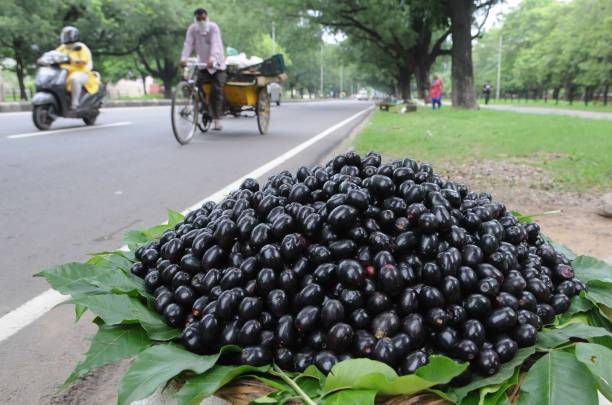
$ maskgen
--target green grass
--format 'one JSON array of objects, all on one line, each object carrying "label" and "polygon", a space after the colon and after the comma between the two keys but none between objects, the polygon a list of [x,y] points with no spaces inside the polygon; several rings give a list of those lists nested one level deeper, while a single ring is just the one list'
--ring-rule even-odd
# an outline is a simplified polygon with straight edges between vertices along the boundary
[{"label": "green grass", "polygon": [[[571,104],[564,100],[560,100],[557,105],[554,100],[549,99],[546,103],[544,100],[530,100],[526,101],[525,99],[518,100],[504,99],[491,99],[489,104],[497,104],[532,107],[540,107],[555,108],[590,111],[601,112],[612,112],[612,99],[605,107],[602,102],[595,103],[589,102],[588,106],[585,106],[584,102],[580,100],[575,101]],[[484,105],[484,99],[477,100],[480,104]]]},{"label": "green grass", "polygon": [[[436,163],[492,159],[529,158],[529,162],[548,170],[555,180],[555,187],[561,189],[576,189],[582,191],[595,188],[604,190],[612,189],[612,121],[559,116],[526,114],[488,110],[472,111],[454,110],[448,107],[434,112],[427,108],[420,108],[417,113],[376,112],[354,142],[356,150],[362,154],[373,149],[391,158],[412,157],[418,160]],[[546,158],[552,154],[559,158]]]}]

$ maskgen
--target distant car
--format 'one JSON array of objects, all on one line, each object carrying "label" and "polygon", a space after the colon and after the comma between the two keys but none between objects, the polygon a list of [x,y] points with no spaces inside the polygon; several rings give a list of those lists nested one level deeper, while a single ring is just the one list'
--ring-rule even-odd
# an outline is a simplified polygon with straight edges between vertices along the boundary
[{"label": "distant car", "polygon": [[277,106],[280,106],[282,91],[282,87],[280,84],[273,82],[275,83],[271,83],[267,86],[267,90],[270,97],[270,102],[272,103],[276,103]]},{"label": "distant car", "polygon": [[358,99],[356,100],[368,100],[369,98],[368,92],[366,90],[362,90],[360,91],[359,91],[356,98]]}]

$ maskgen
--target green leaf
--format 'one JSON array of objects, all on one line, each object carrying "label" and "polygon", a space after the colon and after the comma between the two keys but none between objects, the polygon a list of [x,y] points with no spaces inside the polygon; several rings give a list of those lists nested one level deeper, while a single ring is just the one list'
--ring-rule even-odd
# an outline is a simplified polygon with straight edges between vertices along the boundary
[{"label": "green leaf", "polygon": [[593,303],[589,300],[581,296],[574,296],[571,302],[570,308],[566,312],[562,314],[558,317],[559,324],[564,324],[570,320],[575,314],[586,312],[594,308]]},{"label": "green leaf", "polygon": [[102,267],[88,263],[82,263],[72,262],[44,270],[34,275],[36,277],[44,277],[53,288],[60,292],[74,297],[84,295],[101,294],[113,292],[114,293],[127,293],[136,292],[142,295],[148,295],[145,290],[143,282],[135,277],[127,274],[122,270],[118,268],[114,268]]},{"label": "green leaf", "polygon": [[132,251],[136,250],[136,248],[143,244],[147,243],[152,239],[144,231],[140,230],[128,230],[124,235],[123,239],[125,244],[128,245],[129,249]]},{"label": "green leaf", "polygon": [[596,280],[591,280],[587,285],[587,290],[586,297],[591,301],[595,303],[603,305],[609,308],[612,308],[612,282],[608,282]]},{"label": "green leaf", "polygon": [[84,313],[86,312],[87,308],[86,306],[79,304],[75,304],[75,322],[78,322]]},{"label": "green leaf", "polygon": [[472,382],[467,385],[462,387],[449,389],[446,393],[446,397],[450,400],[459,403],[472,391],[488,386],[501,384],[511,378],[515,372],[515,369],[521,365],[528,357],[535,353],[535,346],[524,348],[519,350],[513,359],[508,362],[503,364],[495,375],[487,377],[476,377]]},{"label": "green leaf", "polygon": [[579,338],[584,339],[603,336],[611,336],[610,332],[603,328],[590,326],[584,323],[572,323],[564,327],[553,329],[541,332],[538,335],[538,339],[537,346],[543,348],[554,348],[570,340],[570,338]]},{"label": "green leaf", "polygon": [[141,352],[125,374],[120,385],[118,401],[118,405],[128,405],[137,400],[145,398],[152,394],[157,388],[182,372],[188,370],[198,374],[203,373],[213,367],[218,359],[221,352],[229,350],[238,350],[236,346],[226,346],[217,354],[205,356],[194,354],[175,344],[164,344],[151,347]]},{"label": "green leaf", "polygon": [[534,404],[543,405],[587,405],[591,404],[596,405],[598,401],[597,390],[586,366],[577,360],[573,353],[562,351],[552,351],[547,354],[537,361],[527,373],[522,385],[519,401],[520,405]]},{"label": "green leaf", "polygon": [[38,273],[34,274],[34,277],[44,277],[51,286],[51,287],[63,294],[71,295],[94,294],[106,293],[108,291],[95,285],[91,282],[98,276],[98,272],[95,266],[76,262],[71,262],[46,269]]},{"label": "green leaf", "polygon": [[99,267],[108,268],[115,269],[113,268],[118,268],[129,274],[130,268],[134,262],[134,258],[131,256],[131,252],[117,251],[111,252],[102,252],[94,254],[87,262],[89,264],[95,265]]},{"label": "green leaf", "polygon": [[517,211],[511,211],[512,215],[514,215],[520,223],[524,224],[529,223],[534,221],[534,219],[533,217],[528,215],[524,215]]},{"label": "green leaf", "polygon": [[246,365],[238,366],[226,366],[216,365],[205,373],[189,379],[186,382],[177,394],[178,403],[183,405],[192,404],[197,405],[205,398],[214,394],[217,390],[237,377],[243,374],[251,372],[259,372],[263,373],[269,370],[270,366],[258,367],[254,367]]},{"label": "green leaf", "polygon": [[174,227],[177,223],[181,222],[184,220],[184,216],[182,213],[174,211],[170,209],[167,210],[168,216],[168,226]]},{"label": "green leaf", "polygon": [[592,281],[603,281],[608,283],[612,283],[612,265],[610,265],[605,262],[589,256],[578,256],[572,263],[576,276],[580,280],[588,284]]},{"label": "green leaf", "polygon": [[153,343],[146,335],[145,331],[138,325],[127,325],[113,326],[101,325],[97,333],[93,338],[85,359],[78,364],[75,369],[63,384],[64,388],[80,377],[100,366],[114,363],[121,359],[131,357],[137,354],[144,349]]},{"label": "green leaf", "polygon": [[373,404],[375,403],[376,391],[374,390],[356,390],[344,390],[336,392],[326,397],[321,401],[321,405],[336,405],[357,404],[362,405]]},{"label": "green leaf", "polygon": [[558,252],[563,254],[564,255],[570,260],[574,260],[577,256],[573,251],[563,244],[555,242],[551,242],[552,247]]},{"label": "green leaf", "polygon": [[578,343],[576,346],[576,358],[588,368],[592,375],[599,390],[607,399],[612,401],[612,388],[610,385],[612,377],[612,350],[601,345],[586,343]]},{"label": "green leaf", "polygon": [[141,303],[138,299],[126,295],[106,294],[94,295],[80,296],[67,302],[72,303],[87,307],[104,321],[108,325],[115,325],[125,323],[134,323],[139,322],[145,330],[150,338],[156,340],[169,340],[181,335],[178,329],[169,327],[158,314],[149,309]]},{"label": "green leaf", "polygon": [[312,378],[317,380],[321,382],[321,381],[325,380],[325,375],[314,365],[310,365],[300,374],[296,377],[296,380],[302,378]]},{"label": "green leaf", "polygon": [[321,382],[313,378],[302,378],[296,377],[294,380],[296,383],[308,397],[312,398],[316,398],[320,396],[321,392]]},{"label": "green leaf", "polygon": [[254,375],[256,376],[252,376],[257,380],[270,387],[280,391],[286,391],[291,390],[292,392],[292,388],[284,382],[282,381],[269,378],[262,376]]},{"label": "green leaf", "polygon": [[351,359],[336,364],[332,369],[325,382],[324,393],[328,394],[334,391],[345,389],[374,390],[380,393],[395,395],[403,394],[409,395],[436,385],[448,382],[467,368],[467,364],[460,364],[444,356],[431,356],[428,364],[420,368],[413,374],[399,377],[393,369],[384,363],[368,359]]}]

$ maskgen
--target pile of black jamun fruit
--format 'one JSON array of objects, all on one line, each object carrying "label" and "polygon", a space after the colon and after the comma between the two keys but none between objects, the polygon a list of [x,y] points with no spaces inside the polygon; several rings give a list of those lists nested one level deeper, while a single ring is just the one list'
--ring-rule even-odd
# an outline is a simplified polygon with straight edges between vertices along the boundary
[{"label": "pile of black jamun fruit", "polygon": [[350,358],[370,358],[386,363],[403,376],[428,363],[429,355],[441,354],[471,365],[470,373],[494,375],[502,364],[512,359],[520,348],[535,345],[539,330],[569,308],[571,298],[586,287],[576,277],[569,261],[546,241],[536,223],[521,223],[503,204],[493,201],[490,193],[471,191],[463,184],[443,179],[434,173],[431,165],[407,158],[383,164],[380,153],[360,154],[349,152],[335,157],[324,166],[300,167],[295,175],[285,170],[269,178],[262,187],[253,179],[246,180],[220,203],[206,202],[157,240],[136,249],[132,273],[144,279],[145,287],[155,296],[154,306],[170,326],[182,329],[181,342],[188,350],[200,354],[216,353],[224,344],[241,346],[233,362],[257,366],[274,363],[286,371],[302,371],[312,363],[326,374],[338,362]]}]

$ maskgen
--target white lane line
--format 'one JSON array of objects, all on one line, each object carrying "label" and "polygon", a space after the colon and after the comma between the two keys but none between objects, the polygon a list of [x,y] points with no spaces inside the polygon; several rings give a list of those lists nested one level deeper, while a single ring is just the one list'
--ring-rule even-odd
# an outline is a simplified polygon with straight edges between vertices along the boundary
[{"label": "white lane line", "polygon": [[50,289],[28,301],[24,304],[0,318],[0,342],[8,338],[23,328],[36,320],[57,305],[69,298],[54,290]]},{"label": "white lane line", "polygon": [[105,128],[109,128],[123,126],[131,125],[134,123],[130,121],[120,122],[105,124],[89,126],[85,126],[71,127],[60,129],[44,131],[40,131],[28,133],[15,134],[6,136],[7,139],[19,139],[24,138],[41,136],[50,135],[58,133],[65,133],[83,131]]},{"label": "white lane line", "polygon": [[124,126],[128,125],[132,125],[134,123],[127,121],[129,122],[121,122],[90,126],[76,127],[61,129],[45,131],[41,131],[28,133],[17,134],[6,136],[7,139],[19,139],[24,138],[41,136],[50,135],[58,133],[67,133],[72,132],[92,130],[104,128]]},{"label": "white lane line", "polygon": [[[17,308],[6,314],[0,318],[0,342],[10,337],[39,318],[55,306],[70,298],[55,291],[56,290],[49,289]],[[345,125],[373,109],[375,107],[371,106],[331,127],[284,153],[273,160],[261,166],[239,178],[218,191],[182,211],[183,215],[198,208],[206,201],[219,201],[227,194],[238,187],[245,178],[257,178],[293,157],[310,146],[328,136]],[[128,246],[124,245],[118,250],[126,250]]]}]

